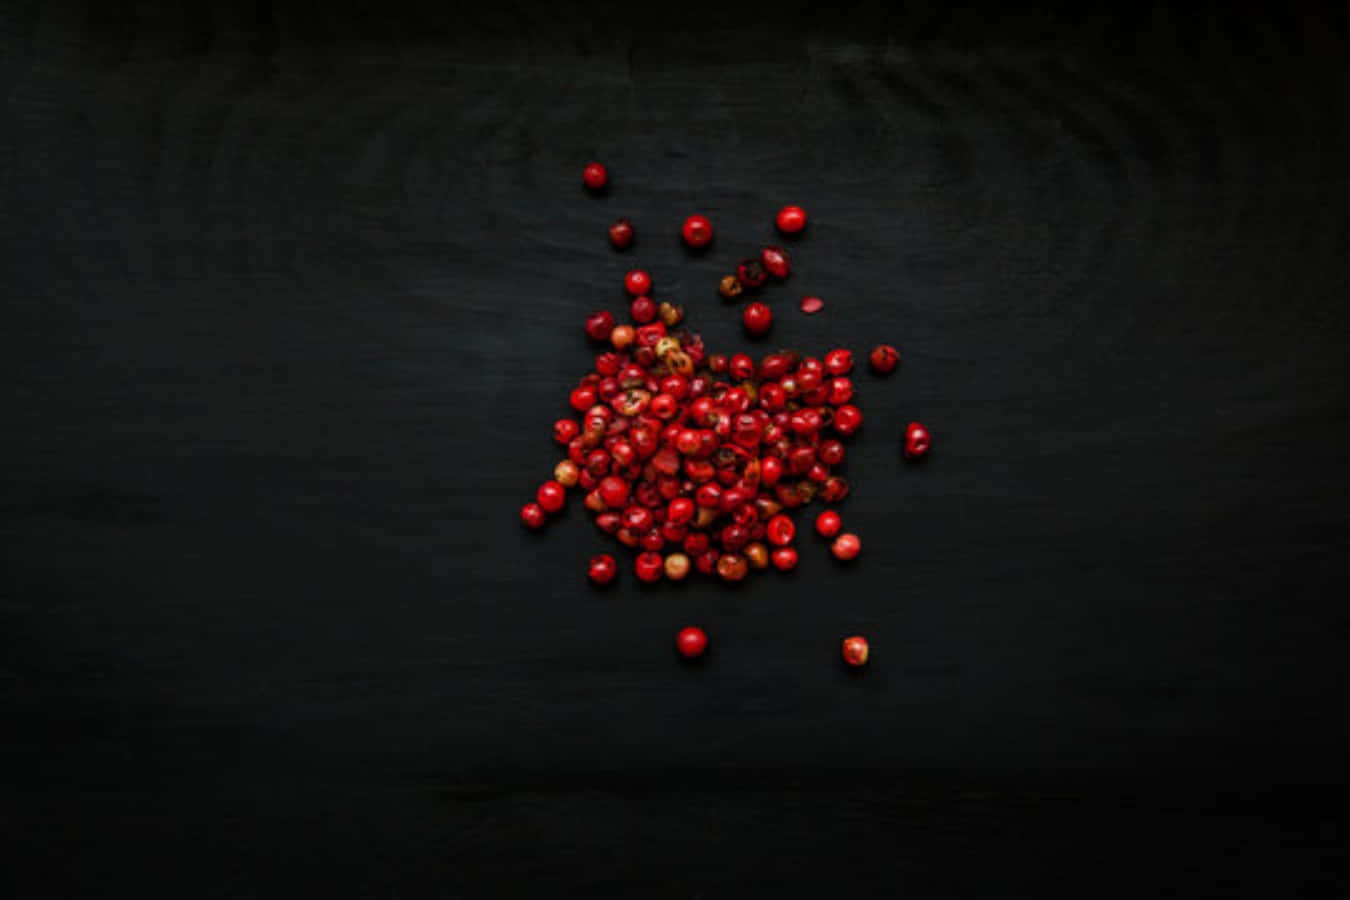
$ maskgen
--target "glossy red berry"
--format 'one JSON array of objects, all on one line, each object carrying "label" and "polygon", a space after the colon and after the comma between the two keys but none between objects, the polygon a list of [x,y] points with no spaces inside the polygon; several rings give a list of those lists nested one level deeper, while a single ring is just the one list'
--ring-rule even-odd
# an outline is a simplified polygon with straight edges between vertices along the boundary
[{"label": "glossy red berry", "polygon": [[839,376],[831,379],[824,386],[826,390],[825,402],[833,406],[840,406],[849,402],[854,394],[854,386],[852,380],[847,377]]},{"label": "glossy red berry", "polygon": [[564,506],[566,494],[563,485],[553,480],[545,481],[539,488],[536,497],[539,505],[546,511],[550,513],[558,512]]},{"label": "glossy red berry", "polygon": [[626,249],[632,245],[635,239],[635,230],[629,218],[620,218],[611,225],[608,230],[609,241],[614,248],[620,250]]},{"label": "glossy red berry", "polygon": [[602,190],[608,185],[608,174],[606,168],[598,162],[592,162],[583,169],[583,181],[586,187],[594,192]]},{"label": "glossy red berry", "polygon": [[685,244],[691,248],[698,249],[705,247],[712,241],[714,232],[712,224],[708,218],[702,215],[695,214],[688,217],[683,224],[681,232]]},{"label": "glossy red berry", "polygon": [[803,313],[810,315],[817,313],[824,307],[824,303],[819,297],[813,296],[807,296],[802,299],[800,303],[800,307]]},{"label": "glossy red berry", "polygon": [[733,300],[741,296],[744,291],[744,287],[735,275],[727,275],[722,278],[719,283],[718,290],[719,295],[725,300]]},{"label": "glossy red berry", "polygon": [[607,507],[615,509],[623,507],[628,500],[630,493],[629,483],[622,478],[614,475],[609,475],[601,479],[597,488]]},{"label": "glossy red berry", "polygon": [[630,314],[635,322],[645,325],[654,321],[657,315],[657,304],[650,298],[644,295],[635,298],[630,305]]},{"label": "glossy red berry", "polygon": [[790,205],[780,210],[776,218],[776,225],[780,232],[787,234],[795,234],[800,232],[806,227],[807,219],[805,211],[800,206]]},{"label": "glossy red berry", "polygon": [[837,559],[847,561],[856,558],[861,548],[861,542],[857,535],[850,533],[844,533],[836,537],[831,547],[831,552]]},{"label": "glossy red berry", "polygon": [[913,460],[923,457],[929,450],[931,446],[931,437],[925,426],[918,422],[910,422],[906,428],[904,448],[904,457]]},{"label": "glossy red berry", "polygon": [[756,258],[747,258],[739,263],[736,272],[736,278],[744,288],[753,290],[763,286],[768,281],[769,273],[760,259]]},{"label": "glossy red berry", "polygon": [[692,567],[692,560],[683,552],[674,552],[665,557],[663,565],[664,574],[669,580],[676,581],[684,580],[688,575]]},{"label": "glossy red berry", "polygon": [[615,327],[615,317],[608,311],[598,311],[588,316],[585,322],[585,331],[589,339],[598,342],[609,340]]},{"label": "glossy red berry", "polygon": [[625,276],[624,283],[626,291],[634,297],[646,295],[650,293],[652,286],[652,279],[646,271],[638,269],[630,270]]},{"label": "glossy red berry", "polygon": [[522,523],[526,526],[532,529],[537,529],[542,527],[547,522],[547,514],[543,506],[536,502],[530,502],[523,506],[520,512]]},{"label": "glossy red berry", "polygon": [[781,546],[776,548],[772,551],[771,560],[775,568],[781,571],[789,571],[795,568],[798,563],[798,554],[795,548],[788,546]]},{"label": "glossy red berry", "polygon": [[817,450],[817,456],[820,462],[827,466],[833,467],[842,464],[846,455],[845,447],[840,441],[834,440],[822,441]]},{"label": "glossy red berry", "polygon": [[795,525],[790,517],[780,514],[770,518],[766,525],[766,537],[772,543],[779,546],[784,546],[791,543],[795,536]]},{"label": "glossy red berry", "polygon": [[692,659],[700,656],[705,652],[708,642],[707,636],[703,629],[696,627],[687,627],[680,630],[677,634],[675,644],[677,652],[683,657]]},{"label": "glossy red berry", "polygon": [[888,374],[894,371],[900,362],[900,353],[894,346],[882,344],[876,347],[869,353],[869,362],[873,371],[879,374]]},{"label": "glossy red berry", "polygon": [[835,349],[826,354],[824,361],[825,371],[831,375],[838,376],[845,375],[852,370],[854,364],[851,352],[846,349]]},{"label": "glossy red berry", "polygon": [[729,552],[719,557],[716,564],[717,574],[725,581],[734,583],[742,581],[748,573],[749,567],[747,560],[739,554]]},{"label": "glossy red berry", "polygon": [[777,279],[786,279],[791,272],[791,264],[789,256],[782,248],[775,246],[766,246],[761,252],[761,261],[770,275]]},{"label": "glossy red berry", "polygon": [[608,554],[599,554],[592,557],[588,564],[588,576],[592,582],[598,585],[608,584],[618,575],[618,568],[614,557]]},{"label": "glossy red berry", "polygon": [[753,378],[755,367],[753,359],[746,354],[739,353],[733,355],[728,362],[727,372],[734,381],[740,382]]},{"label": "glossy red berry", "polygon": [[863,415],[857,407],[852,405],[843,405],[836,410],[834,416],[834,428],[840,434],[846,436],[854,434],[861,426],[863,422]]},{"label": "glossy red berry", "polygon": [[566,445],[580,433],[580,427],[575,420],[563,418],[558,420],[554,423],[553,432],[554,438],[556,442]]},{"label": "glossy red berry", "polygon": [[815,522],[815,528],[822,537],[832,538],[838,534],[842,526],[842,520],[838,513],[832,510],[825,510],[818,515]]},{"label": "glossy red berry", "polygon": [[757,336],[767,333],[772,324],[772,314],[770,308],[764,303],[756,302],[748,305],[745,309],[743,315],[744,326],[749,334]]},{"label": "glossy red berry", "polygon": [[635,561],[635,574],[640,581],[651,583],[661,579],[664,569],[664,561],[660,553],[652,551],[645,551],[638,554]]},{"label": "glossy red berry", "polygon": [[866,663],[870,652],[868,643],[865,638],[859,635],[855,635],[844,639],[842,643],[842,658],[849,666],[860,667]]}]

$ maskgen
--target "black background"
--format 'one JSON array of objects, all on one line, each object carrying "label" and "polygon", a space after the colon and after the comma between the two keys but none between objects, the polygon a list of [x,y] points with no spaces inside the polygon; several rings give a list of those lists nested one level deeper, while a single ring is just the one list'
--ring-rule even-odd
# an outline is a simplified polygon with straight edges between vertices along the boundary
[{"label": "black background", "polygon": [[[554,893],[565,882],[603,893],[703,897],[882,881],[921,895],[1137,884],[1156,892],[1327,894],[1346,884],[1347,474],[1348,32],[1335,7],[1115,11],[801,6],[347,5],[294,2],[200,6],[9,4],[0,29],[0,210],[5,424],[0,682],[6,870],[26,897],[165,881],[200,897],[298,890],[351,895]],[[640,262],[717,350],[747,348],[736,314],[711,293],[719,274],[772,235],[771,215],[788,201],[812,213],[765,348],[900,345],[906,359],[892,379],[858,376],[867,423],[851,451],[845,516],[866,544],[856,565],[837,567],[808,534],[794,578],[771,573],[733,591],[704,581],[639,590],[627,567],[615,590],[589,590],[583,561],[606,546],[577,504],[541,537],[521,530],[516,513],[559,456],[548,429],[591,356],[579,326],[586,311],[622,307],[621,273]],[[674,662],[670,637],[690,621],[710,629],[713,652],[696,668]],[[898,459],[899,429],[913,417],[934,429],[935,454],[919,467]],[[719,227],[712,253],[692,259],[674,236],[694,210]],[[858,630],[872,638],[873,664],[858,678],[837,664],[839,638]],[[620,213],[636,220],[640,244],[624,256],[608,249],[603,230]],[[595,199],[578,182],[587,160],[609,163],[615,187]],[[795,308],[804,292],[827,300],[816,318]]]}]

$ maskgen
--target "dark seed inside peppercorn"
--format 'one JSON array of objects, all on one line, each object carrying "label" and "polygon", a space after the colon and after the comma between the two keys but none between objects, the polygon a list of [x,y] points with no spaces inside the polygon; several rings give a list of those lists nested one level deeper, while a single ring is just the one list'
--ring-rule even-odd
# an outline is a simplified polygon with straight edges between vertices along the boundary
[{"label": "dark seed inside peppercorn", "polygon": [[722,278],[719,284],[718,292],[723,299],[729,300],[733,300],[739,297],[744,291],[744,287],[736,275],[729,275]]},{"label": "dark seed inside peppercorn", "polygon": [[755,258],[747,258],[738,265],[736,275],[737,279],[745,288],[756,289],[762,286],[767,282],[769,274],[762,261]]}]

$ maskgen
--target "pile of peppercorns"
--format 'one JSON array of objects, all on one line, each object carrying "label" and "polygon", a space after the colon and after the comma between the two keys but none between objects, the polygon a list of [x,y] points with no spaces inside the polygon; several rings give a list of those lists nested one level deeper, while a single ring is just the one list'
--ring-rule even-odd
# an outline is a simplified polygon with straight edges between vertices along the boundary
[{"label": "pile of peppercorns", "polygon": [[[792,570],[798,563],[794,522],[787,513],[815,499],[834,504],[849,494],[849,484],[837,471],[847,456],[845,441],[861,427],[864,418],[854,400],[853,353],[840,347],[818,359],[785,349],[762,356],[709,354],[699,336],[681,328],[685,311],[675,303],[650,299],[654,282],[646,270],[632,269],[624,278],[632,324],[619,323],[609,311],[594,312],[584,320],[585,335],[603,348],[568,398],[579,417],[555,421],[552,436],[568,453],[520,514],[525,525],[537,529],[564,506],[567,489],[579,488],[598,528],[636,552],[634,570],[639,581],[684,580],[693,570],[734,584],[753,570]],[[718,293],[732,300],[790,274],[792,264],[784,249],[770,245],[720,281]],[[838,560],[858,557],[862,543],[856,534],[844,532],[841,516],[829,508],[816,516],[815,527]],[[712,222],[696,214],[685,221],[680,233],[690,248],[705,248],[713,238]],[[754,336],[767,332],[773,319],[767,304],[752,301],[743,312],[744,326]],[[618,563],[607,552],[591,558],[587,573],[594,584],[605,585],[617,578]],[[921,423],[911,423],[906,431],[904,456],[914,460],[927,452],[931,440]],[[708,639],[701,629],[687,627],[677,636],[677,650],[687,658],[703,654]],[[901,357],[894,347],[880,344],[867,357],[874,372],[885,375],[895,370]],[[627,249],[636,237],[632,222],[622,218],[609,227],[609,240],[616,249]],[[806,213],[791,205],[778,213],[776,224],[787,235],[805,228]],[[866,641],[858,635],[844,640],[844,660],[860,666],[868,659]],[[604,167],[593,163],[582,174],[587,188],[603,191],[609,181]],[[802,302],[803,312],[815,312],[824,304],[810,296]]]}]

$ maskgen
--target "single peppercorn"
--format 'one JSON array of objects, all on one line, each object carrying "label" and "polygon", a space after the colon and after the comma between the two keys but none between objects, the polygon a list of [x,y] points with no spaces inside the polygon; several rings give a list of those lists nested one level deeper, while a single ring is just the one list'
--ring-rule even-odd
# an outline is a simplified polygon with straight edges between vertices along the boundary
[{"label": "single peppercorn", "polygon": [[536,502],[530,502],[523,506],[520,513],[521,519],[523,524],[532,529],[537,529],[542,527],[547,522],[547,514],[542,505]]},{"label": "single peppercorn", "polygon": [[695,214],[688,217],[683,224],[681,231],[683,239],[686,245],[693,249],[700,249],[706,247],[713,239],[713,226],[709,219],[703,215]]},{"label": "single peppercorn", "polygon": [[677,652],[683,657],[688,659],[697,658],[705,652],[708,642],[707,636],[703,629],[696,627],[687,627],[680,630],[677,634],[675,644]]},{"label": "single peppercorn", "polygon": [[673,581],[681,581],[687,577],[692,567],[692,563],[688,555],[681,552],[674,552],[665,557],[663,568],[666,578]]},{"label": "single peppercorn", "polygon": [[770,542],[778,546],[784,546],[790,544],[795,536],[795,525],[790,517],[781,514],[771,517],[766,524],[766,536]]},{"label": "single peppercorn", "polygon": [[623,351],[632,346],[636,339],[637,334],[636,330],[633,326],[624,324],[615,326],[610,335],[610,340],[612,345],[616,351]]},{"label": "single peppercorn", "polygon": [[609,340],[615,327],[615,319],[612,313],[605,311],[598,311],[588,316],[585,322],[585,331],[589,339],[598,342]]},{"label": "single peppercorn", "polygon": [[646,295],[650,293],[653,283],[651,277],[645,270],[635,269],[627,273],[624,280],[624,285],[627,292],[634,297]]},{"label": "single peppercorn", "polygon": [[565,502],[565,488],[556,481],[550,480],[543,483],[537,491],[536,499],[541,507],[549,513],[555,513],[561,510]]},{"label": "single peppercorn", "polygon": [[768,332],[772,324],[772,313],[769,307],[764,303],[756,302],[748,305],[745,309],[743,315],[743,321],[746,331],[752,335],[759,336]]},{"label": "single peppercorn", "polygon": [[555,441],[561,444],[567,444],[580,433],[580,427],[575,420],[563,418],[556,421],[553,427],[553,433]]},{"label": "single peppercorn", "polygon": [[635,560],[635,575],[641,582],[651,583],[661,579],[664,569],[664,562],[659,552],[645,551],[638,554]]},{"label": "single peppercorn", "polygon": [[566,487],[573,487],[577,485],[580,479],[581,469],[569,459],[565,459],[556,464],[554,471],[554,480]]},{"label": "single peppercorn", "polygon": [[798,554],[795,548],[788,546],[777,547],[772,551],[771,558],[774,567],[781,571],[789,571],[795,568],[798,563]]},{"label": "single peppercorn", "polygon": [[770,552],[766,545],[755,540],[744,547],[743,554],[752,568],[761,570],[766,569],[770,563]]},{"label": "single peppercorn", "polygon": [[618,575],[618,568],[614,557],[608,554],[599,554],[592,557],[588,564],[588,578],[597,585],[609,584]]},{"label": "single peppercorn", "polygon": [[736,277],[743,287],[753,290],[763,286],[768,281],[769,273],[760,259],[754,258],[748,258],[741,261],[737,266]]},{"label": "single peppercorn", "polygon": [[800,206],[790,205],[780,210],[776,218],[776,225],[779,231],[786,234],[796,234],[802,231],[807,223],[806,213]]},{"label": "single peppercorn", "polygon": [[608,184],[608,174],[606,168],[598,162],[592,162],[583,168],[583,181],[586,187],[595,192],[603,190]]},{"label": "single peppercorn", "polygon": [[876,373],[884,375],[893,372],[900,362],[900,355],[898,350],[890,345],[883,344],[876,347],[869,353],[869,362],[871,367]]},{"label": "single peppercorn", "polygon": [[727,275],[721,279],[718,289],[719,295],[726,300],[733,300],[739,297],[744,291],[744,287],[740,280],[734,275]]},{"label": "single peppercorn", "polygon": [[630,313],[634,321],[640,324],[648,324],[657,318],[657,304],[650,298],[644,295],[635,298],[630,305]]},{"label": "single peppercorn", "polygon": [[826,372],[834,376],[846,375],[853,367],[853,357],[849,350],[841,348],[829,351],[824,358],[824,367]]},{"label": "single peppercorn", "polygon": [[681,323],[684,317],[684,311],[682,307],[676,304],[666,301],[659,302],[657,313],[659,319],[669,328],[673,328]]},{"label": "single peppercorn", "polygon": [[931,446],[931,436],[925,426],[918,422],[909,422],[905,432],[904,455],[907,459],[916,460],[926,455]]},{"label": "single peppercorn", "polygon": [[839,560],[847,561],[856,558],[861,548],[861,542],[857,535],[850,533],[844,533],[836,537],[831,547],[832,554]]},{"label": "single peppercorn", "polygon": [[609,227],[608,232],[609,241],[614,248],[620,250],[626,249],[632,245],[635,239],[635,230],[630,219],[625,217],[617,220]]},{"label": "single peppercorn", "polygon": [[842,643],[842,658],[849,665],[855,667],[861,667],[867,662],[870,651],[869,645],[865,638],[859,635],[855,635],[844,639]]},{"label": "single peppercorn", "polygon": [[836,431],[845,437],[853,434],[862,426],[863,418],[861,411],[855,406],[846,404],[835,411],[833,424]]},{"label": "single peppercorn", "polygon": [[725,581],[733,583],[742,581],[748,573],[748,563],[744,557],[736,553],[729,552],[719,557],[716,564],[716,570],[719,576]]},{"label": "single peppercorn", "polygon": [[764,267],[770,275],[777,279],[786,279],[791,272],[791,264],[789,256],[782,248],[775,246],[766,246],[761,252],[761,261]]}]

